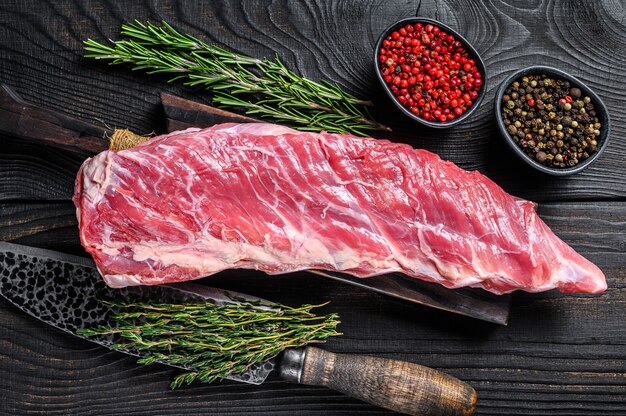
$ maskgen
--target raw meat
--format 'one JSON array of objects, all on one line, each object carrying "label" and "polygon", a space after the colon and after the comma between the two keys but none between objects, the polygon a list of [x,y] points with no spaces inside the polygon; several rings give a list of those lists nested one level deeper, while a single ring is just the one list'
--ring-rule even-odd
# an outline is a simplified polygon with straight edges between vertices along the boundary
[{"label": "raw meat", "polygon": [[467,172],[429,152],[382,140],[366,139],[345,135],[306,133],[271,124],[222,124],[204,130],[191,129],[156,137],[132,149],[116,152],[106,151],[86,161],[79,172],[74,195],[82,244],[92,255],[107,284],[113,287],[183,281],[207,276],[228,268],[250,268],[276,275],[306,269],[334,270],[362,277],[397,271],[451,288],[476,286],[500,294],[520,289],[535,292],[556,288],[563,292],[602,292],[607,287],[601,271],[553,234],[536,213],[534,203],[512,197],[479,172]]}]

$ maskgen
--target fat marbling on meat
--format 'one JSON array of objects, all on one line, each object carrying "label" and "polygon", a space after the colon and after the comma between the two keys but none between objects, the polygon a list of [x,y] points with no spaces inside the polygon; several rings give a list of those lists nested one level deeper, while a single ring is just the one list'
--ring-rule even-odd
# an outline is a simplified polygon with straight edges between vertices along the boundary
[{"label": "fat marbling on meat", "polygon": [[556,288],[563,292],[601,292],[607,287],[601,270],[558,238],[536,214],[534,203],[511,196],[482,174],[466,171],[430,152],[387,141],[332,134],[299,132],[285,127],[263,123],[218,125],[207,129],[190,129],[159,136],[131,149],[115,152],[107,150],[84,162],[78,175],[74,194],[82,244],[93,257],[107,284],[113,287],[144,284],[151,285],[201,278],[231,268],[257,269],[273,275],[308,269],[334,270],[362,277],[397,272],[454,288],[476,286],[498,294],[519,289],[534,292]]}]

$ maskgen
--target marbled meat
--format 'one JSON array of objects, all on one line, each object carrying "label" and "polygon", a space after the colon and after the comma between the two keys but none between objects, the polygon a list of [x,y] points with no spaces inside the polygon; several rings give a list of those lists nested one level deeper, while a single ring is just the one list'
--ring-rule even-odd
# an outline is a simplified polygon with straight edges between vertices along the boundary
[{"label": "marbled meat", "polygon": [[520,289],[534,293],[555,288],[563,292],[600,292],[607,289],[603,273],[556,236],[538,216],[533,203],[511,196],[481,173],[466,171],[430,152],[387,141],[333,134],[300,132],[277,125],[256,123],[248,124],[224,124],[205,129],[190,129],[159,136],[129,150],[105,151],[86,161],[78,174],[74,195],[82,244],[93,257],[108,286],[117,287],[158,284],[196,279],[232,268],[257,269],[273,275],[309,269],[333,270],[361,277],[397,272],[454,288],[476,286],[500,294]]}]

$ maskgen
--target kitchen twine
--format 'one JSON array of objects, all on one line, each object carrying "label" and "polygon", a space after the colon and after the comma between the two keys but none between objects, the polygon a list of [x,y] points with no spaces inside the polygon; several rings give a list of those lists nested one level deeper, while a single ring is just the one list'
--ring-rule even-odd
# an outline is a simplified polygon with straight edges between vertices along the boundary
[{"label": "kitchen twine", "polygon": [[131,148],[144,142],[151,138],[155,134],[139,135],[134,133],[128,129],[115,129],[113,133],[109,138],[109,150],[116,151]]}]

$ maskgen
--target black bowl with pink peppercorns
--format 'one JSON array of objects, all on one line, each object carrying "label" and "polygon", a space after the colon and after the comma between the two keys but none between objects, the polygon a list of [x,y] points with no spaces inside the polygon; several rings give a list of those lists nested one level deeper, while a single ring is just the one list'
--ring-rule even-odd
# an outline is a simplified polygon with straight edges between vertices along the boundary
[{"label": "black bowl with pink peppercorns", "polygon": [[382,33],[376,45],[374,60],[377,77],[393,103],[407,116],[424,125],[435,128],[447,128],[462,122],[474,112],[485,95],[487,75],[484,63],[474,48],[459,34],[448,26],[432,19],[418,17],[405,19],[392,25]]}]

